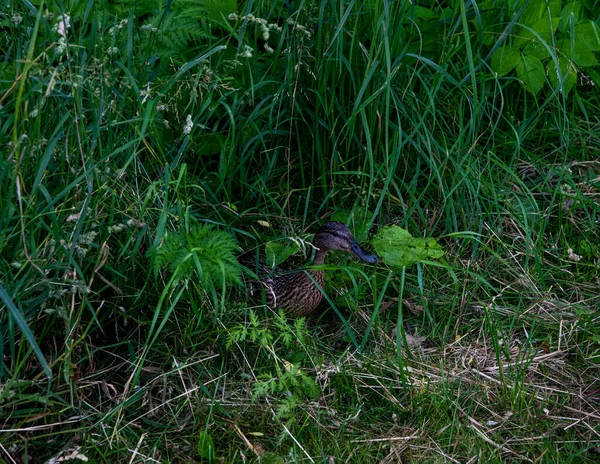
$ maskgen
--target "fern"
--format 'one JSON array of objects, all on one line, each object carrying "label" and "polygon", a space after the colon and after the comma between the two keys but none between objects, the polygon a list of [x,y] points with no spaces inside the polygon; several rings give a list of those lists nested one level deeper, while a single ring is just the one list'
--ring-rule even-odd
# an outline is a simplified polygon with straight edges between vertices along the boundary
[{"label": "fern", "polygon": [[[281,407],[281,415],[277,416],[282,419],[292,419],[293,411],[298,398],[304,397],[317,398],[320,392],[319,387],[315,380],[302,369],[299,363],[288,362],[278,353],[283,346],[287,355],[295,356],[288,351],[299,343],[303,344],[307,333],[305,318],[299,319],[290,324],[282,311],[271,321],[260,320],[256,312],[249,310],[249,323],[237,325],[228,329],[228,335],[226,345],[228,349],[233,345],[239,343],[251,343],[261,348],[259,356],[267,355],[266,362],[256,363],[263,367],[257,376],[258,380],[252,384],[253,396],[256,399],[271,395],[279,396],[278,411]],[[273,322],[278,336],[274,336],[273,330],[269,327],[268,322]]]},{"label": "fern", "polygon": [[241,270],[236,258],[237,244],[231,235],[208,224],[200,224],[185,232],[165,235],[165,241],[156,249],[155,272],[167,266],[177,278],[186,279],[196,275],[202,287],[206,289],[223,287],[227,284],[241,284]]},{"label": "fern", "polygon": [[209,39],[215,38],[211,31],[222,21],[223,17],[236,10],[236,2],[228,1],[223,3],[217,2],[209,2],[201,0],[181,0],[172,3],[165,16],[166,1],[162,0],[158,3],[153,15],[144,22],[142,29],[147,31],[158,32],[158,45],[157,50],[160,56],[167,62],[172,60],[179,64],[191,59],[190,53],[199,47],[205,47]]},{"label": "fern", "polygon": [[159,36],[162,51],[168,53],[177,53],[186,49],[195,42],[202,43],[207,39],[211,37],[207,24],[207,10],[203,2],[196,0],[186,0],[173,4],[170,12],[163,19],[163,15],[158,13],[149,19],[145,24],[160,31]]}]

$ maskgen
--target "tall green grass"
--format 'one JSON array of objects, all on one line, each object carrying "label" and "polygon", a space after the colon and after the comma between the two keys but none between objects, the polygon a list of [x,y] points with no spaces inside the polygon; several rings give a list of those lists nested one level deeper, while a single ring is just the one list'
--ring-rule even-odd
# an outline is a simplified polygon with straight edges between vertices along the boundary
[{"label": "tall green grass", "polygon": [[[371,1],[141,2],[90,2],[11,2],[2,7],[1,107],[0,216],[1,454],[7,462],[37,462],[79,454],[97,462],[248,460],[271,462],[320,462],[331,458],[350,462],[542,460],[596,462],[598,451],[598,342],[599,178],[598,95],[593,85],[598,66],[581,62],[580,48],[565,51],[599,16],[594,5],[489,2],[485,4]],[[293,322],[246,298],[231,256],[235,247],[278,250],[305,244],[321,222],[331,218],[348,222],[361,243],[383,225],[398,224],[416,236],[436,237],[447,252],[443,261],[400,270],[356,264],[341,254],[330,257],[322,314]],[[543,66],[572,57],[579,81],[575,88],[546,75],[539,90],[516,69],[498,73],[494,53],[512,45],[528,57],[524,35],[549,52]],[[562,22],[546,34],[531,25],[560,8]]]}]

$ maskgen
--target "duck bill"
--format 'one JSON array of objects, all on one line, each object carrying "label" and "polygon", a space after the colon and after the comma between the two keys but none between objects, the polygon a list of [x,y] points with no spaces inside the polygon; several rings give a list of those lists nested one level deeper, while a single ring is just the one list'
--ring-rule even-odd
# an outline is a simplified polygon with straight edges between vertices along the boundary
[{"label": "duck bill", "polygon": [[351,252],[359,258],[364,261],[372,264],[377,262],[377,258],[376,256],[369,253],[365,250],[357,243],[355,242],[351,247]]}]

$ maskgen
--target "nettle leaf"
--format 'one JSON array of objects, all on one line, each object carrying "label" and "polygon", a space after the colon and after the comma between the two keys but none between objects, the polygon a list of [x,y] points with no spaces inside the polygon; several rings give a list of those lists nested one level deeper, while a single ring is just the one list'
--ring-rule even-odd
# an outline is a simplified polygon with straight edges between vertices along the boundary
[{"label": "nettle leaf", "polygon": [[[553,33],[559,25],[560,18],[552,18],[551,20],[547,17],[543,17],[530,26],[530,29],[522,28],[514,42],[514,45],[521,47],[525,46],[533,42],[539,42],[539,38],[546,42],[550,42]],[[535,31],[536,35],[533,31]]]},{"label": "nettle leaf", "polygon": [[548,77],[553,87],[558,87],[562,81],[563,90],[567,95],[577,82],[577,70],[568,59],[561,57],[558,60],[558,67],[556,66],[556,62],[552,59],[548,64]]},{"label": "nettle leaf", "polygon": [[576,40],[564,39],[557,43],[557,48],[568,58],[575,62],[577,66],[584,67],[597,66],[598,61],[593,51],[586,46],[584,42]]},{"label": "nettle leaf", "polygon": [[561,18],[558,27],[560,32],[567,32],[570,28],[571,21],[577,23],[581,16],[582,8],[583,6],[581,2],[576,1],[568,4],[564,7],[561,13]]},{"label": "nettle leaf", "polygon": [[533,42],[526,46],[523,50],[523,54],[533,56],[543,61],[551,56],[551,54],[547,46],[541,42],[537,41],[538,42]]},{"label": "nettle leaf", "polygon": [[526,90],[535,95],[541,90],[545,82],[545,71],[542,62],[534,56],[523,56],[523,58],[516,67],[517,75]]},{"label": "nettle leaf", "polygon": [[528,4],[519,19],[520,23],[528,26],[532,26],[534,24],[545,14],[546,8],[546,4],[545,0],[529,0]]},{"label": "nettle leaf", "polygon": [[413,10],[415,19],[423,20],[424,21],[428,21],[433,19],[437,19],[438,17],[437,11],[431,9],[416,5],[414,5]]},{"label": "nettle leaf", "polygon": [[597,66],[599,63],[593,51],[585,47],[581,44],[576,44],[573,57],[573,61],[580,67],[586,67]]},{"label": "nettle leaf", "polygon": [[371,242],[380,258],[388,265],[394,267],[406,267],[412,264],[421,262],[425,260],[443,258],[444,252],[440,245],[432,238],[414,238],[408,231],[397,226],[383,227],[377,234]]},{"label": "nettle leaf", "polygon": [[575,25],[575,40],[580,42],[584,44],[589,50],[594,51],[600,51],[600,27],[594,22],[589,22]]},{"label": "nettle leaf", "polygon": [[547,1],[547,7],[551,17],[559,17],[561,13],[561,6],[562,0],[551,0]]},{"label": "nettle leaf", "polygon": [[499,48],[492,57],[491,62],[492,69],[500,76],[504,76],[514,69],[517,66],[521,59],[520,51],[517,47],[510,45],[506,45]]}]

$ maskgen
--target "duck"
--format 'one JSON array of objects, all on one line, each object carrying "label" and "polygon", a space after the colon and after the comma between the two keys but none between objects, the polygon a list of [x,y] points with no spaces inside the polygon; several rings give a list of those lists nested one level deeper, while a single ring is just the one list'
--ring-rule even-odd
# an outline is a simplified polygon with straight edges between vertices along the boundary
[{"label": "duck", "polygon": [[[238,259],[242,264],[256,274],[260,280],[252,283],[250,287],[251,296],[261,298],[264,289],[266,303],[272,309],[277,310],[282,308],[287,316],[294,318],[308,316],[316,310],[322,299],[322,291],[325,281],[325,271],[321,269],[291,268],[285,264],[273,270],[256,259],[255,255],[251,253],[245,253]],[[329,221],[325,223],[314,236],[312,243],[315,250],[312,262],[313,266],[323,265],[328,252],[332,250],[341,250],[352,254],[365,262],[372,264],[377,263],[377,257],[367,251],[359,245],[347,226],[340,222]]]}]

